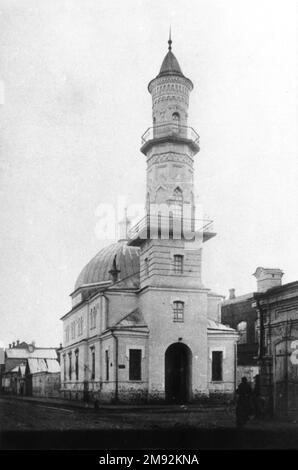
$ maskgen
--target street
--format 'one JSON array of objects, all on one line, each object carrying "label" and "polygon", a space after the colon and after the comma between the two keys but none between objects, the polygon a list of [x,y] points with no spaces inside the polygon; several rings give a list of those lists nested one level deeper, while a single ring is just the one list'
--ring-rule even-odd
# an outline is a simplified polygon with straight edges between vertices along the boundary
[{"label": "street", "polygon": [[271,421],[256,422],[252,419],[244,429],[236,429],[235,424],[234,409],[221,407],[215,408],[205,408],[193,405],[182,407],[153,406],[128,409],[124,407],[104,408],[96,410],[92,409],[75,408],[71,405],[54,405],[53,403],[31,402],[16,399],[12,397],[0,397],[0,422],[1,436],[0,445],[1,449],[136,449],[144,448],[171,449],[190,449],[277,448],[298,449],[298,424],[294,422],[282,423]]}]

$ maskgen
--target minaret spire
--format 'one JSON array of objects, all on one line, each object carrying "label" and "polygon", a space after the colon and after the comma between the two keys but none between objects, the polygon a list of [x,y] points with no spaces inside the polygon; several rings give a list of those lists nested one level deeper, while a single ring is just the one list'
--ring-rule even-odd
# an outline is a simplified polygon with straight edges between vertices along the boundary
[{"label": "minaret spire", "polygon": [[170,25],[169,31],[169,35],[168,46],[169,44],[168,48],[170,52],[172,48],[171,31],[171,27]]}]

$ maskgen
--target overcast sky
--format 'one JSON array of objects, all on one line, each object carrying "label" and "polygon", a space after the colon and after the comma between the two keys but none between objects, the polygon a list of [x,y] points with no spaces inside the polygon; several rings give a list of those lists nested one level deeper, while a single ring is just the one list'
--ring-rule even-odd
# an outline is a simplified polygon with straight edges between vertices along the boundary
[{"label": "overcast sky", "polygon": [[190,100],[189,124],[200,134],[201,151],[195,158],[195,191],[207,214],[215,220],[217,236],[206,244],[204,253],[203,280],[207,286],[225,295],[231,286],[240,294],[255,290],[255,281],[252,275],[257,266],[278,267],[285,271],[283,282],[298,280],[297,125],[297,4],[295,0],[197,0],[179,1],[127,0],[123,1],[79,0],[0,0],[0,73],[2,93],[0,147],[1,171],[0,207],[1,241],[0,338],[6,345],[17,339],[36,342],[40,346],[57,346],[62,339],[62,322],[58,319],[69,310],[71,293],[80,270],[101,247],[114,240],[98,240],[95,229],[97,222],[96,209],[101,202],[116,204],[119,196],[126,197],[129,203],[143,203],[145,196],[145,157],[140,152],[140,136],[151,124],[151,99],[146,85],[158,72],[167,49],[168,29],[172,24],[173,50],[184,73],[195,84]]}]

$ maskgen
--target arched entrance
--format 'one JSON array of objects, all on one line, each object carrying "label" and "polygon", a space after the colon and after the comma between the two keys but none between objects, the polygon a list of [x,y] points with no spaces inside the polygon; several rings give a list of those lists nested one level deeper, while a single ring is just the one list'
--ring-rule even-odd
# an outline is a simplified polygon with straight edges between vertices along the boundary
[{"label": "arched entrance", "polygon": [[176,403],[182,403],[187,402],[191,399],[192,379],[191,375],[192,367],[192,353],[189,347],[182,343],[174,343],[168,347],[165,354],[165,393],[167,402]]}]

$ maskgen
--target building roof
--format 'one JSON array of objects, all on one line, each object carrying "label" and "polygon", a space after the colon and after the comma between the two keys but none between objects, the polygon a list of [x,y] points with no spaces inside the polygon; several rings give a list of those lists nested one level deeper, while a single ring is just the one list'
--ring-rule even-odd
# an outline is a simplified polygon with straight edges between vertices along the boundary
[{"label": "building roof", "polygon": [[223,301],[222,306],[228,305],[231,304],[235,304],[249,300],[254,298],[254,293],[252,292],[250,293],[241,295],[231,299],[227,299]]},{"label": "building roof", "polygon": [[25,364],[22,363],[14,367],[8,371],[6,372],[13,373],[21,373],[19,374],[23,377],[25,375],[25,371],[26,367]]},{"label": "building roof", "polygon": [[110,272],[115,264],[119,272],[118,281],[111,286],[121,289],[122,288],[139,288],[139,274],[140,270],[139,257],[139,248],[137,247],[127,245],[127,241],[119,241],[100,250],[83,269],[77,279],[75,286],[75,290],[76,290],[85,285],[111,280],[111,276]]},{"label": "building roof", "polygon": [[59,373],[60,371],[60,365],[58,361],[56,360],[46,360],[48,369],[48,373]]},{"label": "building roof", "polygon": [[55,348],[36,348],[31,352],[27,349],[13,348],[9,348],[11,349],[6,349],[6,355],[8,359],[27,359],[31,358],[42,359],[57,359],[57,353]]},{"label": "building roof", "polygon": [[232,328],[228,326],[212,320],[208,319],[207,322],[207,329],[210,330],[222,331],[229,332],[236,332],[235,329]]},{"label": "building roof", "polygon": [[60,366],[57,360],[53,359],[48,359],[50,360],[44,359],[30,358],[29,357],[28,362],[29,373],[33,374],[42,372],[55,373],[59,373],[60,371]]}]

